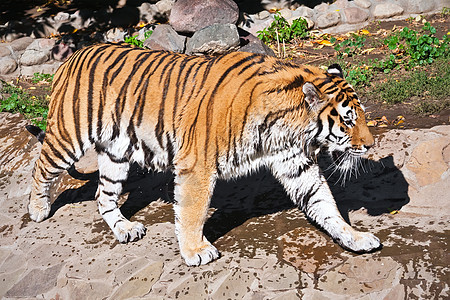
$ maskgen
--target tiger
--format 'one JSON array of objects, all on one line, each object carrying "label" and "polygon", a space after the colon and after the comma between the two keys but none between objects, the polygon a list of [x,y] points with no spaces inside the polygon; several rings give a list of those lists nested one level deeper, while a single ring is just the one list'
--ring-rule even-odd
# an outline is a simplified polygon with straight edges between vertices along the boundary
[{"label": "tiger", "polygon": [[229,180],[254,173],[263,168],[268,169],[283,187],[294,204],[314,223],[345,249],[363,254],[382,247],[379,239],[371,233],[357,231],[344,221],[339,211],[326,179],[316,160],[320,152],[328,153],[332,159],[334,168],[344,173],[354,172],[363,156],[375,142],[366,124],[364,108],[352,86],[343,78],[343,71],[339,65],[333,64],[327,70],[254,53],[234,52],[217,56],[196,56],[164,51],[155,51],[122,44],[96,44],[77,51],[61,65],[54,76],[45,135],[39,133],[43,143],[39,158],[35,161],[28,210],[31,219],[39,223],[49,216],[51,206],[49,192],[52,181],[81,158],[88,149],[94,147],[98,156],[99,181],[95,197],[99,212],[119,242],[126,243],[141,239],[146,233],[145,225],[125,219],[117,203],[128,174],[131,162],[149,170],[170,171],[174,174],[174,196],[175,230],[181,255],[188,266],[199,266],[220,258],[219,250],[204,237],[203,230],[216,180]]}]

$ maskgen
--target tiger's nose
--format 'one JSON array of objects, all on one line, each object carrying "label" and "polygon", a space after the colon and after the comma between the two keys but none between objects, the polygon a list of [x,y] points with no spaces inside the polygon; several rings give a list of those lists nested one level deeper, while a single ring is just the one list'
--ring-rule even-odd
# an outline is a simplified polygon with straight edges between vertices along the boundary
[{"label": "tiger's nose", "polygon": [[370,149],[375,143],[373,135],[369,132],[368,136],[362,137],[361,138],[361,143],[368,149]]}]

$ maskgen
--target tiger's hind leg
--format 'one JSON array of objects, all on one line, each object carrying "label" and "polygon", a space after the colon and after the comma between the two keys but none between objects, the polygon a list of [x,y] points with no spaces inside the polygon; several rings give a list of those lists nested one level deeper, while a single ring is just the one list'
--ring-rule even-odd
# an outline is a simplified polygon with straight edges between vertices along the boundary
[{"label": "tiger's hind leg", "polygon": [[124,217],[117,205],[118,199],[122,191],[122,185],[127,179],[130,165],[127,159],[120,158],[120,159],[103,149],[98,151],[99,180],[99,184],[96,196],[99,211],[105,221],[112,230],[115,236],[119,242],[124,243],[141,239],[145,234],[146,230],[143,224],[136,222],[131,222]]},{"label": "tiger's hind leg", "polygon": [[29,215],[31,219],[39,223],[49,216],[51,207],[49,191],[52,183],[62,172],[70,167],[74,162],[74,154],[70,155],[66,155],[58,150],[48,142],[51,138],[50,136],[45,139],[42,147],[40,157],[36,162],[34,167],[32,181],[32,188],[29,201],[28,208]]}]

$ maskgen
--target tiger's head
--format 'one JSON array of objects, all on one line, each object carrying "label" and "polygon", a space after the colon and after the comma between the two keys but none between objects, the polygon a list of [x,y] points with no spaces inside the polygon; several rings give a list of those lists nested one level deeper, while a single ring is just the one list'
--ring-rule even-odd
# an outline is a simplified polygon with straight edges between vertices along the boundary
[{"label": "tiger's head", "polygon": [[317,130],[315,134],[315,139],[316,143],[327,149],[334,163],[334,167],[341,171],[344,181],[347,175],[356,171],[359,166],[360,159],[374,143],[374,139],[366,124],[364,108],[351,85],[343,79],[343,73],[341,67],[336,64],[332,64],[328,69],[323,76],[309,82],[305,82],[302,88],[305,100],[308,104],[311,111],[313,111],[317,121]]}]

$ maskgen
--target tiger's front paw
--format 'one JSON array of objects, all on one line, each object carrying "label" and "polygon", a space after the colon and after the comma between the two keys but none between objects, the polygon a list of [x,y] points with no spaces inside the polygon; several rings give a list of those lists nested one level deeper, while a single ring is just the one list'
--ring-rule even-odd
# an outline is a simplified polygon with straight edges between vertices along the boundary
[{"label": "tiger's front paw", "polygon": [[197,266],[206,264],[220,257],[219,251],[211,244],[208,242],[203,244],[204,245],[193,250],[185,249],[181,249],[181,254],[183,258],[188,266]]},{"label": "tiger's front paw", "polygon": [[343,246],[343,247],[358,253],[364,253],[379,249],[383,246],[380,241],[375,235],[367,232],[361,232],[353,230],[352,234],[348,235],[349,236],[344,236],[337,241]]},{"label": "tiger's front paw", "polygon": [[146,233],[146,229],[143,224],[142,224],[138,222],[131,222],[127,220],[121,220],[117,222],[116,222],[114,226],[113,231],[117,239],[120,243],[126,243],[136,241],[142,238]]},{"label": "tiger's front paw", "polygon": [[50,212],[50,204],[45,202],[43,203],[36,203],[33,201],[34,202],[30,202],[28,206],[28,210],[30,218],[31,219],[36,222],[40,222],[42,221],[49,216]]}]

